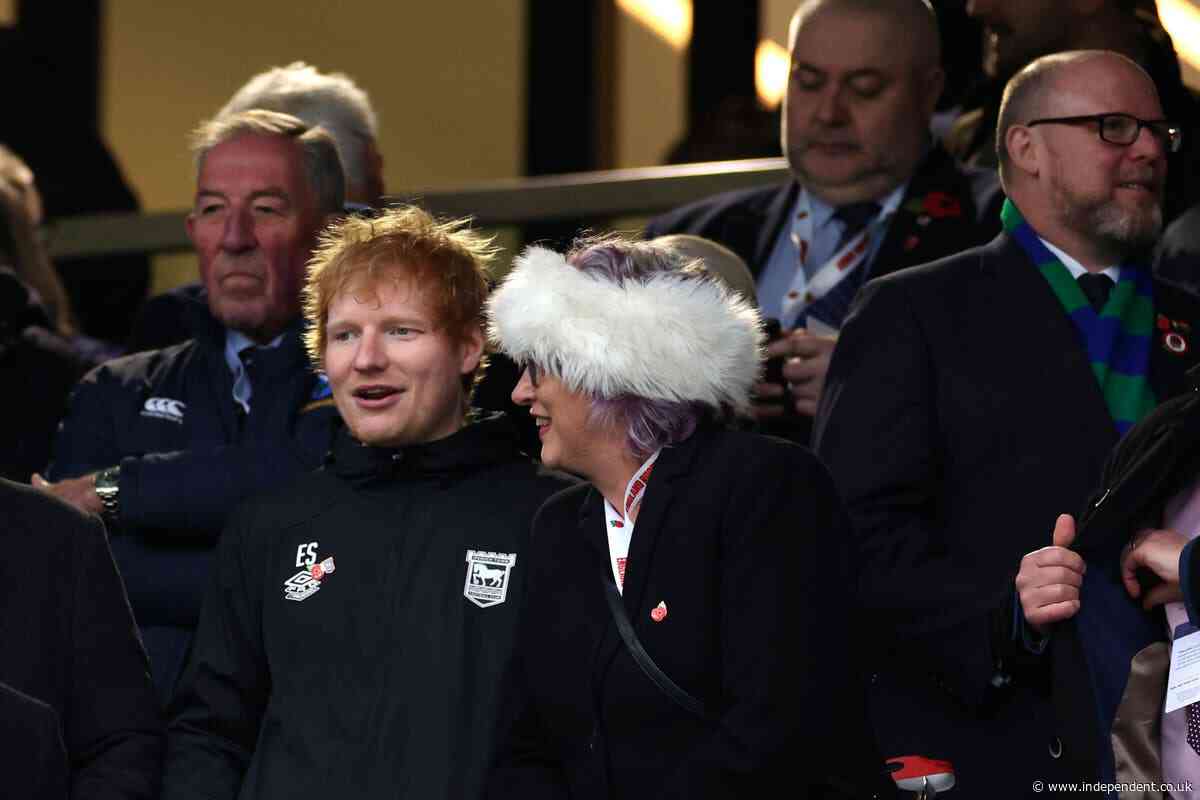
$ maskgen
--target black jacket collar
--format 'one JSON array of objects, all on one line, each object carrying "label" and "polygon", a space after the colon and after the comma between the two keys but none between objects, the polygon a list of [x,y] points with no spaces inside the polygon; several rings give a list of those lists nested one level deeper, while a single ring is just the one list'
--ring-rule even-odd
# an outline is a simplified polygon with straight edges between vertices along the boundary
[{"label": "black jacket collar", "polygon": [[508,462],[521,457],[516,430],[511,420],[503,413],[496,413],[464,427],[450,436],[434,441],[397,448],[368,446],[355,439],[343,424],[336,433],[332,450],[326,461],[326,467],[339,477],[357,484],[403,476],[416,477],[420,476],[450,481],[492,465]]}]

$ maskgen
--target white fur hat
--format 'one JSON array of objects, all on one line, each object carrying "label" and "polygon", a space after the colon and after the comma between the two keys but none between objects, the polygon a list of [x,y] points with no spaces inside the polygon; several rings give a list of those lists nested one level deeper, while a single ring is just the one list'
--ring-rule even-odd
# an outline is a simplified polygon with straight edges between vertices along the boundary
[{"label": "white fur hat", "polygon": [[532,361],[564,382],[568,388],[606,399],[626,394],[649,399],[700,403],[715,408],[730,406],[743,411],[749,406],[751,389],[760,371],[764,336],[758,311],[718,281],[672,271],[655,272],[641,278],[626,278],[622,286],[601,275],[581,271],[556,252],[537,246],[527,248],[488,302],[489,336],[501,351],[519,363]]}]

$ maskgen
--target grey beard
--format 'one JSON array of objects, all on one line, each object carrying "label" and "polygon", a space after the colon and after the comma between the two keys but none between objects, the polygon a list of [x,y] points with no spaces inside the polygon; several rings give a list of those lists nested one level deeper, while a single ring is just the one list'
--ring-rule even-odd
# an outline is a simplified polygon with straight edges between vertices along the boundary
[{"label": "grey beard", "polygon": [[1157,241],[1161,232],[1163,221],[1161,205],[1156,205],[1151,213],[1124,212],[1113,204],[1107,203],[1088,213],[1091,232],[1098,238],[1105,242],[1115,251],[1127,256],[1150,250]]}]

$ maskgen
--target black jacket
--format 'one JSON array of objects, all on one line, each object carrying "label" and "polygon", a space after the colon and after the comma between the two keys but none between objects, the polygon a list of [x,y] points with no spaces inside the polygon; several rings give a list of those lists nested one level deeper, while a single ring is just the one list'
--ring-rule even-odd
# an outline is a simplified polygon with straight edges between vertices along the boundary
[{"label": "black jacket", "polygon": [[[0,479],[0,537],[4,550],[0,573],[0,683],[44,704],[40,714],[9,691],[3,701],[3,781],[2,796],[20,797],[23,771],[40,769],[34,758],[54,759],[64,746],[70,765],[69,780],[52,774],[30,776],[69,787],[75,800],[151,800],[157,796],[163,744],[162,722],[149,677],[146,655],[139,640],[128,603],[99,521],[41,492]],[[12,726],[22,717],[37,726],[18,733]],[[56,718],[49,731],[45,717],[49,709]],[[23,763],[10,760],[22,752],[31,759]]]},{"label": "black jacket", "polygon": [[[543,471],[515,449],[512,428],[504,417],[474,423],[444,440],[400,450],[363,447],[345,434],[338,439],[331,464],[288,488],[243,506],[223,534],[216,572],[190,658],[172,706],[164,798],[239,798],[249,800],[318,794],[326,797],[471,799],[477,797],[492,739],[498,682],[510,654],[519,601],[528,570],[526,545],[532,515],[547,497],[570,483],[565,477]],[[312,578],[313,565],[321,565],[319,581]]]},{"label": "black jacket", "polygon": [[224,358],[225,329],[201,315],[195,338],[169,348],[126,356],[106,363],[89,373],[75,390],[56,442],[49,477],[54,481],[121,464],[119,519],[112,527],[112,546],[148,649],[157,688],[165,698],[179,670],[207,582],[214,544],[230,511],[241,500],[287,483],[297,475],[317,467],[330,445],[337,415],[326,385],[312,372],[301,343],[299,321],[290,328],[278,348],[261,352],[251,375],[253,390],[250,415],[242,415],[232,396],[233,377]]},{"label": "black jacket", "polygon": [[[1119,584],[1119,554],[1126,543],[1143,527],[1162,527],[1167,501],[1190,486],[1200,473],[1200,368],[1188,374],[1193,389],[1162,404],[1125,435],[1110,456],[1093,495],[1080,508],[1074,548],[1086,558],[1089,573],[1103,572],[1109,584],[1118,586],[1110,595],[1125,600],[1130,610],[1123,610],[1120,620],[1136,623],[1144,617],[1155,640],[1166,641],[1166,622],[1161,607],[1144,613]],[[1080,680],[1080,676],[1093,674],[1088,660],[1095,657],[1126,666],[1135,653],[1131,651],[1087,654],[1077,617],[1055,626],[1046,655],[1054,675],[1056,724],[1066,752],[1074,757],[1076,771],[1083,776],[1114,768],[1104,763],[1113,747],[1107,731],[1102,735],[1096,714],[1097,692],[1091,680]],[[1184,550],[1182,582],[1189,615],[1200,622],[1196,609],[1200,587],[1195,585],[1197,548],[1193,544]],[[1082,603],[1089,604],[1091,586],[1085,584]],[[1118,619],[1105,620],[1106,625],[1118,625]],[[1108,612],[1114,610],[1109,599]]]},{"label": "black jacket", "polygon": [[[1023,554],[1047,545],[1057,515],[1075,511],[1092,492],[1117,433],[1078,332],[1048,284],[1014,240],[1003,234],[986,246],[870,282],[861,291],[835,349],[816,423],[817,448],[842,492],[855,529],[863,607],[876,623],[872,714],[886,755],[914,752],[955,761],[963,794],[975,798],[1021,796],[1033,780],[1053,780],[1060,763],[1045,679],[1039,665],[1021,663],[1022,649],[1013,640],[1013,581]],[[1186,389],[1185,370],[1198,362],[1196,340],[1180,355],[1165,347],[1167,329],[1153,331],[1148,379],[1162,401]],[[1200,326],[1200,300],[1158,280],[1153,287],[1155,311],[1170,320]],[[1066,780],[1096,779],[1067,773]]]},{"label": "black jacket", "polygon": [[[745,433],[702,429],[683,443],[662,450],[649,479],[630,547],[623,597],[624,607],[645,649],[667,676],[706,705],[719,722],[704,721],[682,710],[645,677],[617,633],[602,588],[611,575],[602,497],[586,485],[564,491],[546,504],[534,522],[534,546],[514,668],[508,684],[499,751],[488,785],[488,800],[587,800],[605,798],[746,798],[776,796],[803,798],[888,796],[894,790],[866,730],[853,609],[847,523],[828,475],[807,450],[786,442]],[[650,614],[661,602],[665,615],[657,622]]]}]

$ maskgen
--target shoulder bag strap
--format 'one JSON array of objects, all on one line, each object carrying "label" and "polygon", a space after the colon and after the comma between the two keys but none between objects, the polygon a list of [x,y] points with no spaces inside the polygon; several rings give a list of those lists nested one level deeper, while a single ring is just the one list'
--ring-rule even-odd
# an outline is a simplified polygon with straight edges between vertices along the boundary
[{"label": "shoulder bag strap", "polygon": [[665,694],[676,704],[688,712],[704,719],[710,718],[702,703],[673,682],[656,664],[641,644],[626,613],[621,596],[612,578],[602,579],[606,599],[619,634],[636,662],[644,674]]}]

